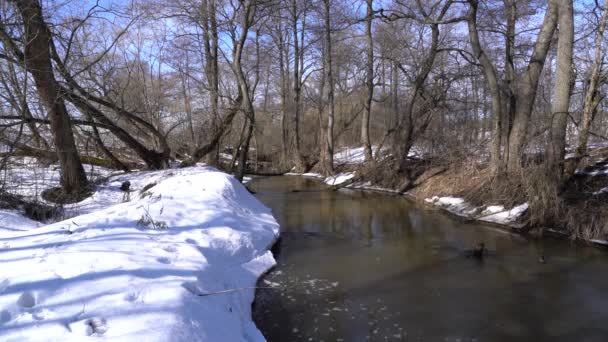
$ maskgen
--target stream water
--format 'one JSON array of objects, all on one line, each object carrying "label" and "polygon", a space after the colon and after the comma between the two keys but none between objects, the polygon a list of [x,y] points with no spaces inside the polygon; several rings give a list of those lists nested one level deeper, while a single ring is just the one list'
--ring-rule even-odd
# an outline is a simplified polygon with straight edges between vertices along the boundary
[{"label": "stream water", "polygon": [[[532,241],[486,226],[458,221],[437,211],[421,208],[402,197],[377,193],[343,190],[336,192],[324,191],[324,185],[315,180],[292,176],[259,178],[250,185],[257,198],[271,208],[282,228],[282,237],[277,249],[277,267],[260,281],[260,286],[270,288],[257,290],[253,319],[269,341],[503,341],[608,341],[608,256],[605,250],[576,246],[566,241]],[[463,252],[478,242],[484,242],[492,254],[482,260],[464,257]],[[546,263],[538,262],[541,255],[545,257]]]}]

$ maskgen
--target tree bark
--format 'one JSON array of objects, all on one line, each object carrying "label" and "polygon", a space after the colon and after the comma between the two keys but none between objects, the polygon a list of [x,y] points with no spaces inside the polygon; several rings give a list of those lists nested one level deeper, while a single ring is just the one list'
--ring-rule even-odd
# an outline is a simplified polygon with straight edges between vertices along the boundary
[{"label": "tree bark", "polygon": [[572,67],[573,55],[574,35],[573,0],[559,0],[558,13],[559,13],[558,24],[559,29],[556,74],[556,78],[554,88],[554,94],[550,136],[550,143],[547,150],[548,156],[547,162],[548,170],[561,182],[563,173],[566,139],[566,131],[568,122],[571,88],[573,77]]},{"label": "tree bark", "polygon": [[253,105],[252,96],[245,72],[242,65],[242,55],[249,30],[252,26],[256,10],[256,0],[244,1],[242,17],[240,27],[240,33],[237,40],[233,40],[233,62],[232,67],[235,74],[240,95],[242,98],[242,109],[246,117],[249,121],[247,136],[243,148],[242,146],[236,177],[239,181],[242,181],[245,173],[250,140],[255,126],[255,110]]},{"label": "tree bark", "polygon": [[361,138],[364,149],[365,161],[368,162],[372,160],[372,150],[370,136],[370,121],[374,90],[374,61],[373,40],[372,31],[373,9],[373,0],[366,0],[367,6],[365,31],[366,39],[366,78],[367,96],[365,102],[365,110],[363,113],[362,121]]},{"label": "tree bark", "polygon": [[277,45],[279,53],[280,90],[281,102],[281,154],[281,161],[283,162],[287,161],[288,151],[288,129],[287,125],[288,103],[288,78],[286,65],[288,65],[288,60],[286,63],[286,45],[282,22],[280,20],[277,28],[278,40]]},{"label": "tree bark", "polygon": [[[301,100],[302,80],[302,71],[303,51],[304,47],[300,45],[300,41],[298,32],[298,11],[297,0],[292,0],[292,29],[294,49],[293,76],[293,99],[294,123],[296,168],[300,171],[304,171],[305,167],[305,164],[301,148],[300,129]],[[304,34],[305,24],[303,19],[302,26],[302,37]]]},{"label": "tree bark", "polygon": [[[218,32],[216,14],[216,0],[203,0],[202,8],[203,22],[203,34],[205,54],[205,73],[209,87],[211,119],[211,126],[215,135],[218,129],[219,115],[219,77],[218,54]],[[207,161],[212,165],[217,165],[219,162],[219,143],[214,147],[216,153],[211,154]]]},{"label": "tree bark", "polygon": [[517,105],[509,137],[507,168],[510,171],[515,171],[520,169],[523,155],[523,148],[526,141],[528,126],[536,96],[539,80],[557,23],[558,11],[557,4],[557,0],[549,0],[548,5],[543,22],[534,47],[533,52],[526,71],[518,84],[517,101]]},{"label": "tree bark", "polygon": [[492,121],[492,137],[490,147],[490,170],[495,175],[501,168],[501,146],[502,124],[502,98],[496,68],[481,46],[477,25],[478,0],[469,0],[470,7],[467,21],[468,25],[469,37],[473,52],[481,64],[490,95],[491,99]]},{"label": "tree bark", "polygon": [[334,84],[332,60],[331,20],[331,15],[330,0],[324,0],[324,7],[325,11],[324,22],[325,26],[324,31],[324,42],[325,46],[324,53],[324,67],[326,74],[326,91],[328,118],[325,136],[326,140],[324,143],[325,149],[322,155],[322,166],[324,174],[333,174],[334,131],[334,116],[335,112],[334,93]]},{"label": "tree bark", "polygon": [[[506,105],[506,115],[503,116],[502,130],[500,134],[501,142],[507,137],[511,130],[513,118],[514,118],[517,105],[517,99],[516,94],[517,84],[515,68],[515,32],[517,21],[517,0],[504,0],[505,9],[507,18],[507,27],[505,39],[505,95],[506,99],[503,99],[503,106]],[[506,160],[502,158],[498,166],[503,167]],[[507,149],[502,155],[508,155],[508,144],[504,144]]]}]

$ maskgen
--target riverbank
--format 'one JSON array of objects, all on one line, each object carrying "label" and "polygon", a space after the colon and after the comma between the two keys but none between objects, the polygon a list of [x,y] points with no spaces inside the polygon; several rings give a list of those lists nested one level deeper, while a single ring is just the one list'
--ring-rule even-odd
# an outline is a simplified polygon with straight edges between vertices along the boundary
[{"label": "riverbank", "polygon": [[314,173],[302,174],[302,176],[320,179],[333,189],[346,188],[387,192],[402,194],[419,203],[429,207],[442,210],[463,220],[490,224],[503,229],[526,235],[559,237],[597,245],[608,246],[608,233],[602,224],[606,199],[608,194],[608,165],[600,155],[592,166],[579,170],[562,194],[552,193],[549,185],[538,181],[544,178],[541,168],[528,168],[526,174],[497,178],[490,177],[484,164],[475,159],[448,163],[441,160],[427,160],[417,157],[410,158],[403,169],[394,165],[389,155],[366,165],[359,156],[337,166],[335,175],[327,177]]},{"label": "riverbank", "polygon": [[356,171],[349,171],[326,177],[316,173],[307,173],[303,174],[293,173],[287,173],[286,176],[300,176],[318,180],[329,186],[334,190],[338,190],[342,188],[348,189],[379,192],[401,195],[421,205],[434,209],[439,209],[460,219],[495,225],[502,228],[520,232],[524,226],[519,220],[523,217],[528,208],[526,203],[507,209],[500,205],[479,206],[475,206],[467,202],[464,198],[445,196],[441,197],[435,196],[428,198],[425,196],[419,196],[415,191],[401,192],[397,189],[384,187],[375,185],[361,177],[358,177]]},{"label": "riverbank", "polygon": [[[19,223],[13,215],[11,225],[0,228],[0,260],[3,272],[0,276],[0,340],[7,341],[82,341],[92,337],[115,341],[261,341],[265,339],[251,320],[251,307],[258,278],[275,264],[270,248],[278,237],[279,227],[270,210],[259,202],[233,177],[209,167],[187,168],[114,175],[98,186],[93,195],[84,201],[70,206],[67,211],[71,216],[62,221],[38,227],[30,221],[22,221],[30,225],[12,226]],[[126,193],[119,189],[128,180],[131,191]]]}]

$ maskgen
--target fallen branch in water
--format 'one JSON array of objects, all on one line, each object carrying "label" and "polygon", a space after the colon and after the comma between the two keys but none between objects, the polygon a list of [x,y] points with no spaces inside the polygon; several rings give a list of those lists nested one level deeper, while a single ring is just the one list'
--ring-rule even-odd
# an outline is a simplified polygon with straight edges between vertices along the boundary
[{"label": "fallen branch in water", "polygon": [[195,295],[202,297],[213,295],[230,293],[244,290],[255,289],[280,289],[280,286],[274,287],[257,287],[253,286],[255,287],[246,287],[230,289],[214,292],[203,293],[197,294]]}]

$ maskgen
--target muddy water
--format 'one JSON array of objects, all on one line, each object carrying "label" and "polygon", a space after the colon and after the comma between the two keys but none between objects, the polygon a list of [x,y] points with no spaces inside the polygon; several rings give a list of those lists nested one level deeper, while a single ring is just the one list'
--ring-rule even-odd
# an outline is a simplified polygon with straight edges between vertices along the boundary
[{"label": "muddy water", "polygon": [[[402,197],[357,191],[326,192],[318,181],[296,177],[269,177],[255,180],[250,186],[261,201],[271,208],[282,227],[282,239],[277,257],[278,266],[261,281],[259,285],[273,288],[258,290],[254,310],[255,321],[269,341],[566,341],[608,341],[608,254],[593,248],[582,248],[556,241],[533,242],[484,226],[460,222],[435,211],[419,208]],[[464,257],[462,252],[482,240],[494,253],[482,261]],[[541,255],[546,257],[546,265],[538,262]]]}]

